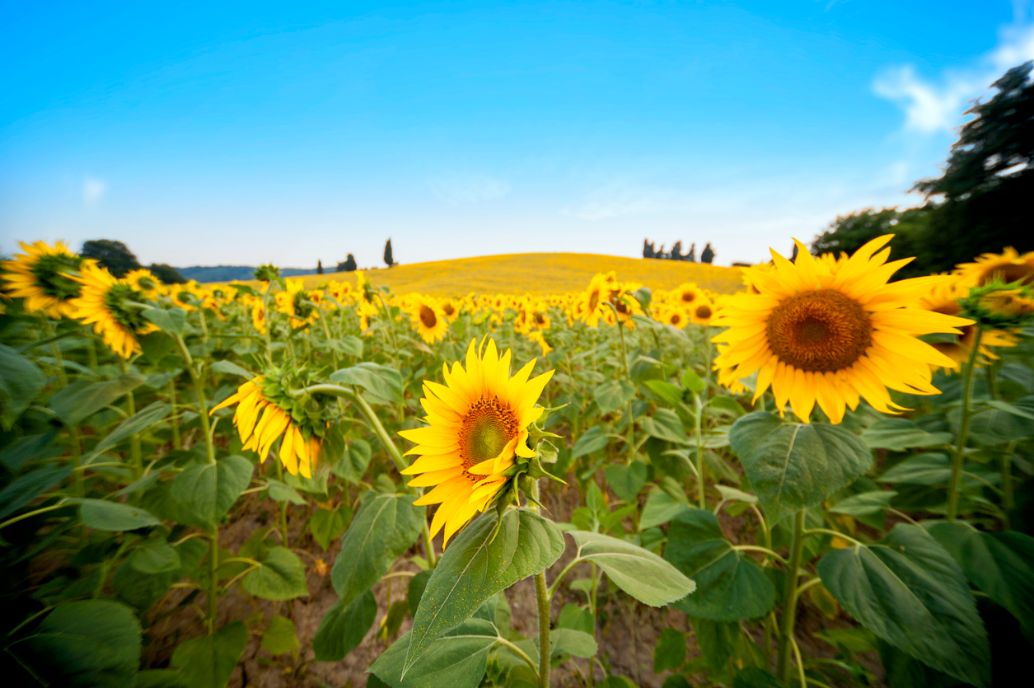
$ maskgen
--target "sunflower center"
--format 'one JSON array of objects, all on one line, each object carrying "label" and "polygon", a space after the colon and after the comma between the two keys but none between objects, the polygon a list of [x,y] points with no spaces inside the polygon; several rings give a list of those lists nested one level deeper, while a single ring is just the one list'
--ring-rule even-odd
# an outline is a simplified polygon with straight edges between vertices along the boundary
[{"label": "sunflower center", "polygon": [[599,303],[599,299],[600,295],[598,290],[594,290],[590,295],[588,306],[588,310],[591,312],[595,311]]},{"label": "sunflower center", "polygon": [[432,308],[431,308],[425,304],[421,304],[419,311],[419,319],[426,328],[430,329],[436,326],[438,319]]},{"label": "sunflower center", "polygon": [[858,303],[838,291],[831,289],[821,289],[791,296],[780,302],[769,316],[766,327],[767,340],[772,351],[780,360],[801,370],[815,372],[832,372],[850,367],[862,356],[872,343],[872,325],[869,317]]},{"label": "sunflower center", "polygon": [[712,313],[711,307],[705,304],[700,306],[696,310],[696,314],[698,318],[703,319],[708,319],[711,317]]},{"label": "sunflower center", "polygon": [[685,303],[690,303],[694,301],[696,297],[696,293],[692,291],[684,291],[681,295],[681,300]]},{"label": "sunflower center", "polygon": [[497,398],[482,398],[471,406],[462,422],[460,433],[460,451],[466,468],[483,461],[494,458],[502,451],[506,444],[518,434],[518,419],[512,408]]}]

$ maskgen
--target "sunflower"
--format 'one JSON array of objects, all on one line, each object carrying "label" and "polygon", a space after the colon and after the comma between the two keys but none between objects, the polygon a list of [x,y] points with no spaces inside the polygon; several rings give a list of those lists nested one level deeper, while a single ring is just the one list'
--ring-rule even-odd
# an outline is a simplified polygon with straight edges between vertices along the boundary
[{"label": "sunflower", "polygon": [[237,391],[211,410],[212,414],[233,404],[238,404],[232,420],[246,449],[259,454],[260,464],[265,462],[271,449],[277,440],[282,438],[277,454],[279,461],[291,475],[301,474],[305,478],[311,477],[321,449],[321,442],[316,433],[322,430],[318,422],[312,429],[296,422],[295,417],[309,418],[306,414],[295,413],[297,403],[282,394],[283,386],[275,371],[271,374],[256,377],[239,386]]},{"label": "sunflower", "polygon": [[931,383],[932,367],[953,365],[951,359],[917,337],[933,333],[960,334],[959,328],[973,321],[922,308],[917,297],[942,278],[917,278],[888,283],[890,277],[910,260],[888,262],[890,234],[870,241],[844,261],[816,261],[798,241],[799,255],[794,264],[772,250],[773,269],[752,272],[751,279],[759,293],[742,293],[724,298],[716,324],[728,328],[713,339],[723,345],[714,364],[722,379],[742,380],[758,372],[754,401],[771,386],[781,414],[788,401],[796,416],[807,423],[816,402],[834,424],[842,421],[846,407],[855,408],[862,397],[880,412],[895,413],[903,409],[891,400],[888,389],[914,394],[940,393]]},{"label": "sunflower", "polygon": [[1025,284],[1034,284],[1034,252],[1028,252],[1021,255],[1013,247],[1007,247],[1001,254],[985,253],[972,262],[958,265],[956,269],[964,281],[974,286],[982,286],[996,280],[1007,283],[1018,282]]},{"label": "sunflower", "polygon": [[24,253],[2,263],[4,272],[3,276],[9,296],[24,299],[26,311],[41,311],[51,318],[59,318],[70,314],[70,301],[79,295],[82,285],[71,275],[80,269],[84,259],[70,251],[61,240],[50,246],[41,240],[31,244],[18,242]]},{"label": "sunflower", "polygon": [[684,329],[689,320],[684,310],[677,306],[669,306],[662,311],[657,319],[663,323],[679,329]]},{"label": "sunflower", "polygon": [[[932,285],[928,293],[920,297],[920,305],[929,310],[957,317],[962,311],[961,301],[969,295],[968,283],[955,279],[947,279],[942,282]],[[969,357],[976,336],[977,324],[973,323],[959,327],[961,334],[956,337],[947,335],[929,343],[951,360],[952,364],[940,367],[947,371],[957,371]],[[998,360],[993,348],[1014,347],[1019,343],[1017,337],[1007,330],[997,328],[985,327],[981,334],[979,355],[982,362]]]},{"label": "sunflower", "polygon": [[92,325],[95,332],[102,336],[104,343],[121,357],[127,359],[142,352],[137,336],[155,332],[160,328],[142,316],[142,302],[146,301],[146,296],[126,281],[117,279],[107,270],[90,261],[85,261],[81,266],[81,275],[75,278],[82,286],[80,295],[70,302],[71,316],[85,324]]},{"label": "sunflower", "polygon": [[126,273],[122,279],[136,290],[149,298],[153,298],[157,296],[161,289],[162,283],[151,271],[145,268],[139,268]]},{"label": "sunflower", "polygon": [[417,332],[426,343],[432,344],[444,338],[448,330],[448,322],[438,303],[435,299],[421,295],[414,300],[409,309],[410,319]]},{"label": "sunflower", "polygon": [[310,295],[304,288],[303,281],[299,279],[288,279],[284,282],[286,289],[275,294],[276,310],[288,316],[291,328],[295,330],[300,330],[315,322],[319,317],[319,311],[317,303],[313,301]]},{"label": "sunflower", "polygon": [[527,332],[525,336],[530,340],[537,343],[541,350],[543,356],[549,354],[553,349],[546,339],[542,331],[537,329]]},{"label": "sunflower", "polygon": [[417,444],[406,453],[420,456],[403,474],[417,476],[408,483],[414,487],[434,487],[414,503],[418,505],[438,505],[431,526],[432,537],[444,528],[444,544],[478,512],[484,511],[508,481],[508,472],[515,462],[515,457],[530,458],[536,455],[528,446],[528,427],[545,412],[536,403],[553,370],[529,379],[535,364],[534,358],[514,375],[510,375],[511,351],[499,356],[494,341],[488,339],[478,348],[473,340],[467,350],[465,368],[458,362],[442,365],[445,385],[425,380],[421,403],[427,413],[425,427],[401,431],[399,435]]},{"label": "sunflower", "polygon": [[694,323],[700,325],[710,325],[715,315],[715,307],[712,301],[708,297],[701,295],[689,311],[690,315],[690,320]]},{"label": "sunflower", "polygon": [[602,305],[609,299],[611,289],[616,281],[615,274],[612,272],[607,274],[599,273],[592,278],[588,287],[582,296],[580,306],[578,310],[580,318],[590,327],[596,327],[601,319],[610,311]]},{"label": "sunflower", "polygon": [[702,297],[701,291],[697,285],[693,283],[683,283],[676,288],[674,292],[674,299],[688,309]]}]

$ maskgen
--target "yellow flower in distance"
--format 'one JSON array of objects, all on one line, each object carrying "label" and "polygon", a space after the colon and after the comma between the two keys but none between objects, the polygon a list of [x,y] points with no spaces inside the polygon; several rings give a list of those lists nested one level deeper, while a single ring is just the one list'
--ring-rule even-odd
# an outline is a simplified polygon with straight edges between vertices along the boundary
[{"label": "yellow flower in distance", "polygon": [[972,286],[982,286],[995,280],[1007,283],[1018,282],[1025,284],[1034,284],[1034,252],[1029,252],[1021,255],[1013,247],[1008,247],[1000,254],[986,253],[977,258],[974,262],[961,264],[956,268],[962,279]]},{"label": "yellow flower in distance", "polygon": [[41,311],[54,319],[70,314],[70,300],[79,295],[82,286],[69,274],[79,270],[83,259],[69,250],[63,242],[58,241],[52,247],[41,240],[31,244],[20,242],[20,246],[24,252],[11,260],[2,263],[8,296],[24,299],[26,311]]},{"label": "yellow flower in distance", "polygon": [[754,401],[771,386],[780,414],[788,401],[795,415],[806,423],[817,403],[834,424],[842,421],[846,406],[855,409],[861,397],[880,412],[895,413],[903,409],[892,401],[887,388],[912,394],[939,394],[931,383],[932,367],[951,366],[953,361],[918,336],[935,333],[957,334],[972,321],[922,308],[918,296],[941,278],[919,278],[888,282],[892,275],[910,260],[887,261],[891,249],[884,248],[893,235],[886,235],[868,242],[845,261],[816,261],[801,243],[795,264],[773,251],[773,268],[751,273],[755,293],[743,293],[723,298],[715,324],[728,328],[713,339],[723,346],[714,364],[722,379],[742,380],[758,372]]},{"label": "yellow flower in distance", "polygon": [[272,447],[278,439],[283,438],[277,453],[280,462],[290,474],[310,477],[319,455],[321,446],[318,439],[305,431],[292,419],[291,415],[268,397],[263,388],[265,377],[258,376],[241,385],[236,392],[212,409],[211,413],[238,403],[232,420],[246,449],[259,454],[260,464],[265,462]]},{"label": "yellow flower in distance", "polygon": [[553,370],[529,379],[535,364],[534,358],[511,377],[510,373],[511,351],[507,351],[500,356],[493,340],[487,339],[480,348],[472,341],[466,353],[465,367],[458,362],[443,365],[444,384],[425,380],[421,403],[426,412],[424,427],[401,431],[399,435],[417,444],[406,453],[420,457],[402,473],[415,476],[408,484],[414,487],[434,487],[414,503],[418,505],[438,505],[431,526],[432,537],[444,528],[444,544],[477,513],[482,511],[491,503],[508,480],[507,472],[514,465],[515,457],[530,458],[536,454],[527,445],[529,426],[542,416],[544,409],[535,405]]},{"label": "yellow flower in distance", "polygon": [[143,317],[140,305],[147,297],[127,282],[116,278],[104,268],[91,261],[85,261],[81,267],[81,276],[74,278],[82,285],[81,294],[70,302],[71,316],[87,325],[92,325],[95,332],[101,336],[105,344],[117,354],[126,359],[142,352],[137,336],[158,331],[158,327]]},{"label": "yellow flower in distance", "polygon": [[432,344],[444,338],[448,330],[448,322],[436,299],[421,295],[416,298],[410,310],[411,320],[416,331],[426,343]]}]

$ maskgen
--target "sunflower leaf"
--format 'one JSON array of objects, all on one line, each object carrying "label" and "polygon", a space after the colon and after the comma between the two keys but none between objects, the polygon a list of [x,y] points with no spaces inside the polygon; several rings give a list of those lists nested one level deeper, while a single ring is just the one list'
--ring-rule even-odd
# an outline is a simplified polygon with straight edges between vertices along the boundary
[{"label": "sunflower leaf", "polygon": [[463,530],[444,553],[428,581],[415,615],[400,679],[419,661],[426,650],[445,633],[467,619],[491,596],[521,580],[545,570],[559,558],[565,548],[562,533],[556,525],[528,509],[510,509],[503,514],[498,536],[490,541],[488,535],[496,527],[497,516],[494,511],[486,512]]},{"label": "sunflower leaf", "polygon": [[424,652],[411,666],[408,659],[413,633],[406,633],[376,660],[370,668],[374,675],[392,688],[436,688],[440,686],[453,686],[457,688],[480,685],[487,667],[488,653],[499,640],[498,632],[492,623],[482,619],[471,619],[432,642],[431,651]]},{"label": "sunflower leaf", "polygon": [[821,423],[805,424],[784,422],[771,413],[755,412],[737,419],[730,432],[731,448],[741,461],[754,491],[773,523],[795,511],[818,504],[868,471],[872,464],[871,452],[860,439],[842,427]]}]

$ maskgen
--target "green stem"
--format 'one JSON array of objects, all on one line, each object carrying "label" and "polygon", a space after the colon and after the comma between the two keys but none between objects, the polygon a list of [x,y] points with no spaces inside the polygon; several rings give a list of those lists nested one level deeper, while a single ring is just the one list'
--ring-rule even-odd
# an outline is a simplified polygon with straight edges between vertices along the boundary
[{"label": "green stem", "polygon": [[0,523],[0,530],[21,521],[35,516],[71,506],[65,499],[58,503],[26,512],[14,517]]},{"label": "green stem", "polygon": [[1002,489],[1003,510],[1006,516],[1005,523],[1006,530],[1009,528],[1009,515],[1014,507],[1014,488],[1011,468],[1012,458],[1016,448],[1017,441],[1013,440],[1007,446],[1000,459],[1000,465]]},{"label": "green stem", "polygon": [[[611,306],[614,311],[617,322],[616,326],[618,330],[621,349],[623,370],[624,374],[626,380],[631,381],[630,371],[628,363],[628,357],[623,328],[623,325],[615,307]],[[633,400],[631,399],[627,403],[626,408],[628,443],[628,447],[632,450],[632,454],[628,459],[628,463],[635,459],[635,445],[633,409]]]},{"label": "green stem", "polygon": [[[539,645],[539,682],[540,688],[550,688],[550,658],[551,653],[550,640],[550,599],[544,570],[535,576],[535,581],[538,617]],[[538,480],[531,480],[529,508],[538,511],[540,499]]]},{"label": "green stem", "polygon": [[781,619],[777,661],[777,675],[784,684],[788,683],[792,667],[790,657],[792,650],[792,640],[796,619],[798,592],[797,581],[803,553],[805,513],[802,509],[795,514],[789,561],[785,583],[783,615]]},{"label": "green stem", "polygon": [[[216,459],[210,423],[208,406],[199,374],[194,365],[192,357],[186,344],[181,335],[176,334],[174,337],[193,385],[198,406],[198,413],[206,449],[207,462],[212,465],[216,464]],[[209,575],[207,593],[208,608],[206,619],[206,624],[209,635],[214,634],[218,603],[217,594],[217,577],[219,546],[219,532],[218,525],[213,525],[209,531]]]},{"label": "green stem", "polygon": [[696,450],[695,461],[697,484],[698,488],[697,493],[698,503],[699,509],[706,509],[706,492],[705,473],[702,432],[702,420],[704,405],[699,395],[694,395],[695,407],[694,429],[696,440]]},{"label": "green stem", "polygon": [[172,446],[173,450],[179,450],[181,447],[181,435],[180,431],[179,418],[176,411],[177,403],[175,378],[168,383],[168,390],[169,402],[171,409],[170,414],[171,418],[172,442]]},{"label": "green stem", "polygon": [[[139,433],[134,433],[130,439],[130,462],[137,480],[143,476],[142,458],[142,451]],[[132,418],[136,413],[136,406],[134,393],[131,389],[126,395],[127,417]],[[125,360],[120,359],[121,367],[123,374],[128,374],[128,366]]]},{"label": "green stem", "polygon": [[968,437],[971,415],[972,384],[982,336],[982,328],[978,323],[970,353],[963,372],[962,403],[960,423],[955,450],[953,456],[948,494],[947,519],[952,522],[957,517],[959,505],[959,491],[964,462],[966,445]]}]

